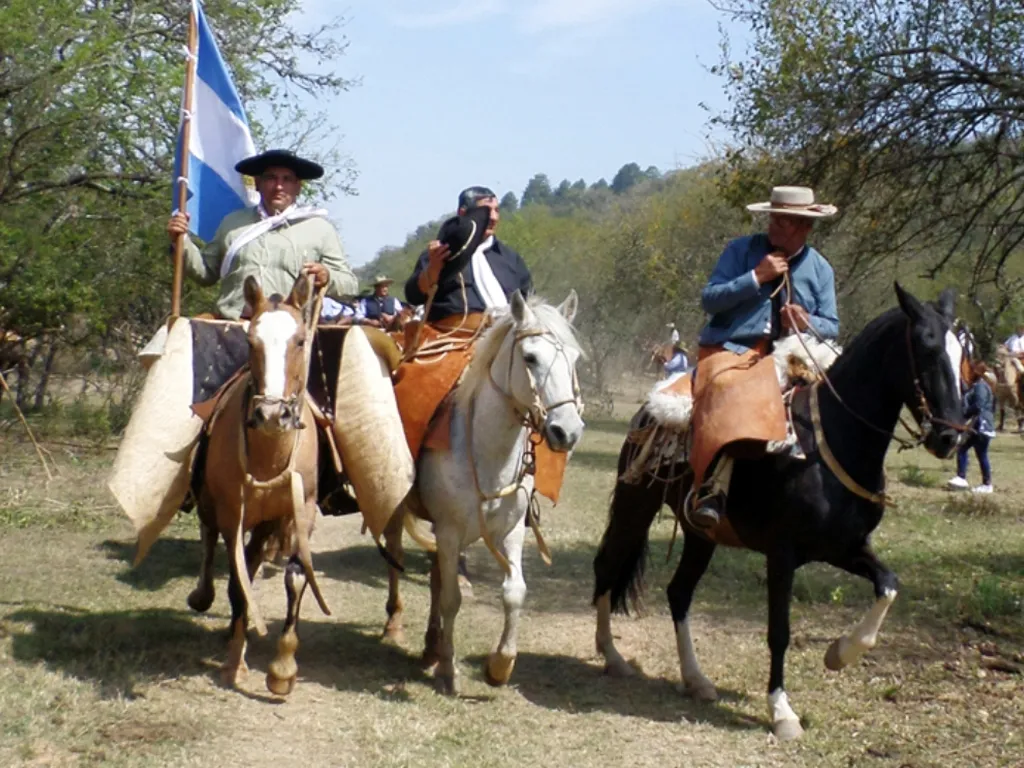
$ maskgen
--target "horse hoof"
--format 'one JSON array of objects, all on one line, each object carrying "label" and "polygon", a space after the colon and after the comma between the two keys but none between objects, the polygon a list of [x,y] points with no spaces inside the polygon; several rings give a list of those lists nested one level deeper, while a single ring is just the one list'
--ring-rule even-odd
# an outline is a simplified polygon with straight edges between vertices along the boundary
[{"label": "horse hoof", "polygon": [[703,702],[714,702],[718,699],[716,687],[710,681],[705,679],[694,683],[685,683],[682,688],[683,694],[696,700]]},{"label": "horse hoof", "polygon": [[842,638],[833,641],[828,648],[824,657],[824,663],[826,668],[832,671],[840,671],[848,665],[843,662],[840,651]]},{"label": "horse hoof", "polygon": [[212,605],[215,596],[213,588],[206,590],[198,588],[190,593],[187,599],[187,603],[192,610],[201,613],[206,612]]},{"label": "horse hoof", "polygon": [[492,686],[502,686],[507,684],[510,678],[515,665],[516,658],[513,656],[509,657],[498,653],[492,653],[488,657],[485,663],[485,678],[488,684]]},{"label": "horse hoof", "polygon": [[436,674],[435,682],[438,692],[444,695],[454,697],[458,695],[458,686],[454,674],[449,675],[443,674]]},{"label": "horse hoof", "polygon": [[293,691],[296,680],[295,676],[288,678],[279,678],[269,671],[266,676],[266,685],[269,691],[274,694],[280,696],[287,696]]},{"label": "horse hoof", "polygon": [[237,687],[245,681],[249,671],[247,666],[244,662],[235,667],[226,665],[221,668],[221,678],[224,685],[232,688]]},{"label": "horse hoof", "polygon": [[801,737],[804,733],[803,729],[798,720],[794,719],[792,720],[782,720],[778,721],[773,724],[773,733],[780,742],[786,742],[795,740]]},{"label": "horse hoof", "polygon": [[398,626],[394,627],[389,625],[384,628],[382,635],[382,640],[383,642],[400,646],[404,644],[405,638],[404,628]]},{"label": "horse hoof", "polygon": [[606,663],[604,671],[607,676],[618,678],[628,678],[636,676],[636,670],[621,657],[616,659],[609,659]]}]

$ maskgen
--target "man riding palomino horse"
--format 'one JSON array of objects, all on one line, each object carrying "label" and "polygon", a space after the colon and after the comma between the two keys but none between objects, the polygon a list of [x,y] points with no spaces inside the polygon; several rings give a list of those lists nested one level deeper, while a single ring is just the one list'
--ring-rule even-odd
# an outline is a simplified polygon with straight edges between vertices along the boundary
[{"label": "man riding palomino horse", "polygon": [[[109,486],[119,504],[136,525],[139,536],[138,562],[182,503],[190,486],[201,485],[202,476],[191,477],[192,466],[203,467],[204,430],[218,401],[215,393],[250,359],[243,326],[236,322],[251,315],[242,289],[247,278],[255,278],[265,296],[288,295],[301,275],[312,277],[316,290],[341,300],[356,293],[359,285],[345,258],[339,236],[324,210],[296,204],[304,181],[322,177],[323,167],[286,150],[271,150],[240,161],[234,168],[241,174],[254,176],[260,203],[225,215],[213,239],[200,250],[188,236],[188,214],[173,214],[166,228],[172,239],[184,237],[184,270],[201,285],[220,284],[215,314],[174,320],[162,330],[167,348],[151,343],[151,369],[118,453]],[[316,333],[310,387],[319,406],[317,421],[328,439],[323,442],[334,461],[321,461],[321,467],[334,468],[333,482],[341,473],[344,434],[356,434],[343,465],[348,479],[354,486],[374,489],[362,510],[376,536],[382,531],[384,520],[412,485],[412,463],[401,441],[390,380],[380,369],[364,331],[338,330],[329,335],[335,358],[326,362],[322,329]],[[363,422],[377,418],[377,436],[371,441],[363,431]],[[321,490],[331,491],[331,483],[321,483]],[[341,355],[342,337],[348,361]],[[359,405],[370,398],[372,406]]]},{"label": "man riding palomino horse", "polygon": [[691,466],[694,472],[694,503],[685,505],[691,525],[704,530],[717,526],[724,509],[734,456],[762,452],[768,442],[785,440],[787,432],[786,413],[771,354],[772,342],[786,334],[808,331],[824,339],[836,339],[839,330],[833,268],[818,251],[806,243],[815,220],[835,215],[836,207],[815,202],[814,191],[805,187],[780,186],[772,189],[770,201],[748,205],[750,212],[769,214],[767,232],[737,239],[726,245],[702,294],[702,306],[711,316],[700,335],[697,367],[694,373]]}]

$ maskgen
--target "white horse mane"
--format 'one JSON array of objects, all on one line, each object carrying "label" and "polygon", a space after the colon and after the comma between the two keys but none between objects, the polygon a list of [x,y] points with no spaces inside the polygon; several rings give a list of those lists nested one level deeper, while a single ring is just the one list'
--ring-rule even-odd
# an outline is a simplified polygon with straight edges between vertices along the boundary
[{"label": "white horse mane", "polygon": [[[467,368],[463,378],[456,391],[456,401],[460,406],[466,404],[473,396],[481,385],[488,380],[490,367],[497,356],[507,335],[515,326],[515,320],[509,307],[494,312],[495,322],[482,336],[477,343],[473,356],[473,360]],[[521,330],[540,330],[551,332],[561,344],[582,354],[582,349],[571,325],[558,308],[549,304],[542,297],[532,296],[527,300],[527,305],[535,315],[536,323]]]}]

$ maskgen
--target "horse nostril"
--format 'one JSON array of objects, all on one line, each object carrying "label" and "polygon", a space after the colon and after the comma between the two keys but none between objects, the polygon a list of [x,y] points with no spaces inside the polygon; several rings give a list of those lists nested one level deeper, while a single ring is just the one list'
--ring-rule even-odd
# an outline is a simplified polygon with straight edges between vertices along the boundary
[{"label": "horse nostril", "polygon": [[560,426],[556,424],[551,424],[548,429],[548,433],[549,441],[557,445],[564,445],[567,440],[567,435],[564,429]]}]

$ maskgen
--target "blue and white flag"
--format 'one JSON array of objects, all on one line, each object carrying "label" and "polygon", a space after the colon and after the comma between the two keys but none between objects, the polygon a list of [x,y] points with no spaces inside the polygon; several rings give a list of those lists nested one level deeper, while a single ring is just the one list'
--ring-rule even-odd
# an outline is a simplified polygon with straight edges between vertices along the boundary
[{"label": "blue and white flag", "polygon": [[[180,170],[184,122],[191,121],[188,151],[188,197],[187,210],[190,215],[190,230],[206,241],[211,241],[221,220],[232,211],[255,204],[258,199],[254,191],[247,187],[241,174],[233,169],[237,162],[256,153],[244,111],[228,69],[218,50],[215,39],[197,0],[192,0],[192,7],[197,23],[197,46],[192,103],[184,106],[182,122],[178,137],[175,168]],[[178,183],[174,186],[173,207],[177,207]]]}]

